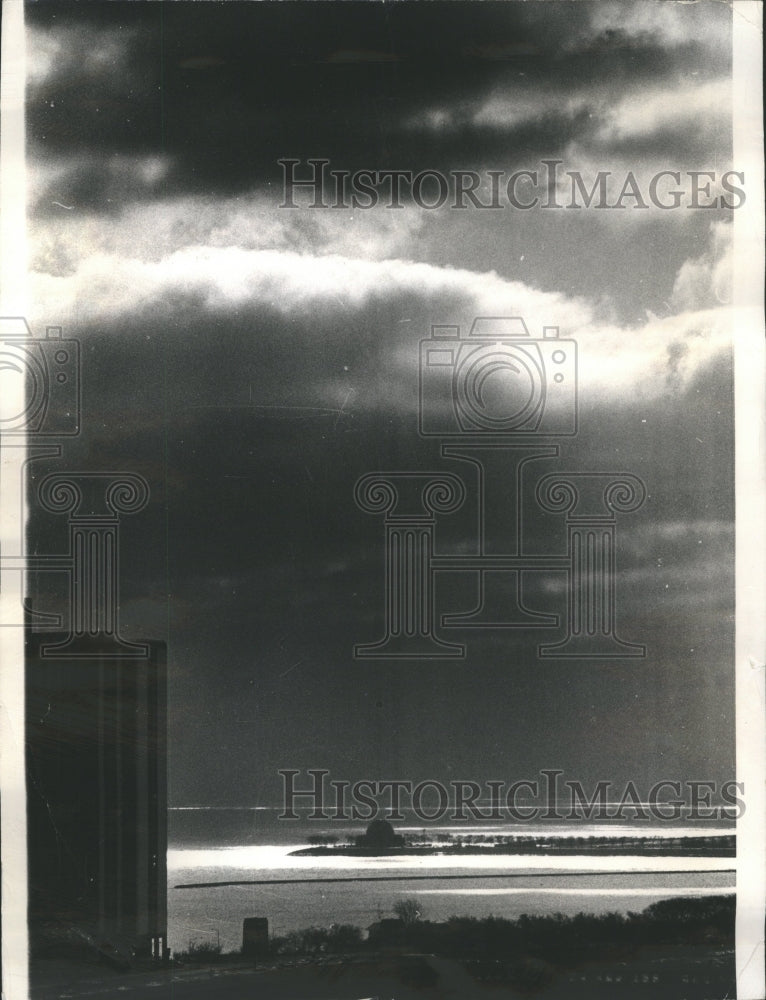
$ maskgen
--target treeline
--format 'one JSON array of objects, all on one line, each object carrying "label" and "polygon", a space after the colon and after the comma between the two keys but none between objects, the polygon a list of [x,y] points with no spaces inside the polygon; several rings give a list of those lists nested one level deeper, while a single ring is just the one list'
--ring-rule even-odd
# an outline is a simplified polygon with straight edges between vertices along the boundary
[{"label": "treeline", "polygon": [[690,899],[672,898],[654,903],[639,913],[621,913],[533,916],[523,915],[516,919],[493,917],[478,918],[454,916],[445,921],[386,919],[372,925],[366,940],[359,928],[349,925],[334,925],[329,928],[313,927],[271,939],[271,954],[284,956],[333,954],[385,949],[398,949],[461,959],[469,964],[536,959],[563,968],[594,959],[647,947],[703,945],[707,948],[732,948],[734,941],[735,896],[710,896]]},{"label": "treeline", "polygon": [[297,855],[315,855],[388,853],[433,854],[490,853],[509,855],[544,854],[577,855],[584,854],[607,855],[643,855],[700,857],[705,856],[732,857],[736,856],[736,839],[734,835],[670,837],[652,836],[597,837],[589,836],[512,837],[505,835],[446,835],[440,837],[438,842],[427,842],[409,837],[403,847],[361,848],[349,842],[338,843],[338,838],[315,836],[308,838],[313,847],[292,852]]}]

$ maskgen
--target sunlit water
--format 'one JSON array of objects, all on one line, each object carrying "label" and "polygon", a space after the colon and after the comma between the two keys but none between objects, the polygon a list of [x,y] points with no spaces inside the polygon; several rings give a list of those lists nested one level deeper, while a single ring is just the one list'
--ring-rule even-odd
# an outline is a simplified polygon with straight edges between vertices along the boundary
[{"label": "sunlit water", "polygon": [[[452,915],[517,917],[522,914],[639,911],[661,898],[733,893],[734,889],[733,859],[578,856],[554,857],[507,855],[456,857],[452,855],[377,857],[291,857],[290,852],[304,845],[294,844],[172,848],[168,855],[169,945],[175,950],[185,950],[191,941],[220,943],[225,952],[241,946],[243,919],[252,916],[268,917],[270,933],[279,935],[304,927],[348,923],[364,928],[382,917],[391,916],[395,902],[405,896],[419,900],[423,917],[440,921]],[[259,880],[338,878],[352,879],[361,876],[402,876],[405,880],[384,882],[344,882],[284,885],[234,885],[206,888],[176,888],[183,883]],[[428,880],[407,880],[407,876],[429,876]],[[468,875],[458,881],[445,876]],[[516,831],[526,836],[538,831]],[[681,836],[666,829],[666,836]]]}]

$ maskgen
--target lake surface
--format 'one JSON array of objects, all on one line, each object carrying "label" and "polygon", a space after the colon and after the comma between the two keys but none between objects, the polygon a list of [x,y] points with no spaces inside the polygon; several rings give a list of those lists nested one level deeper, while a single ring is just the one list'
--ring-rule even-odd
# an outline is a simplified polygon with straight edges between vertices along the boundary
[{"label": "lake surface", "polygon": [[[241,947],[243,919],[252,916],[268,917],[270,933],[281,935],[304,927],[348,923],[364,928],[382,917],[390,917],[396,901],[405,897],[418,899],[424,919],[443,920],[453,915],[517,917],[521,914],[635,912],[663,898],[733,893],[735,886],[732,858],[668,858],[584,856],[552,857],[514,855],[460,857],[458,865],[454,855],[378,857],[290,857],[290,852],[305,844],[279,844],[211,846],[175,846],[168,851],[169,946],[175,950],[185,950],[191,942],[219,942],[225,951]],[[176,889],[183,883],[256,880],[267,882],[293,878],[296,884],[234,885],[205,888]],[[312,884],[303,880],[324,878],[348,879],[344,882]],[[386,877],[402,880],[361,882],[353,879]],[[525,837],[536,832],[527,828],[515,831]],[[574,833],[569,826],[564,835]]]},{"label": "lake surface", "polygon": [[[262,806],[248,807],[195,807],[171,808],[168,813],[169,841],[172,846],[198,846],[211,847],[250,845],[292,845],[294,849],[307,844],[310,836],[334,836],[340,839],[365,832],[366,822],[312,820],[310,809],[295,805],[296,819],[282,819],[278,808]],[[434,840],[443,835],[454,837],[476,834],[510,836],[654,836],[673,837],[722,835],[735,833],[734,821],[710,820],[686,821],[650,819],[644,820],[592,820],[585,816],[555,820],[511,823],[507,820],[424,822],[408,810],[404,810],[405,820],[394,823],[397,833]]]}]

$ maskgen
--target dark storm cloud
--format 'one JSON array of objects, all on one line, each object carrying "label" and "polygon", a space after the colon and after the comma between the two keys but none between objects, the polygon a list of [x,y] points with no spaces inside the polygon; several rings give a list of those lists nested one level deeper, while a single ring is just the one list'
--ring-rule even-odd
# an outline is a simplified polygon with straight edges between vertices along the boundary
[{"label": "dark storm cloud", "polygon": [[[87,468],[133,468],[150,479],[156,513],[172,501],[174,531],[194,542],[174,553],[173,564],[181,577],[214,579],[245,573],[281,577],[280,562],[309,567],[363,557],[366,519],[353,505],[353,482],[375,469],[401,470],[442,465],[437,442],[418,438],[418,325],[390,323],[397,310],[417,318],[424,305],[413,298],[373,302],[356,311],[343,330],[336,312],[314,312],[309,320],[254,305],[234,311],[205,309],[188,297],[175,303],[174,330],[158,322],[153,310],[112,320],[108,334],[96,328],[83,327],[85,433],[66,448],[71,461]],[[728,522],[733,514],[730,461],[710,468],[709,457],[731,454],[730,360],[720,352],[683,380],[660,381],[650,402],[638,395],[604,399],[582,388],[580,434],[562,442],[562,460],[553,466],[576,470],[605,469],[634,472],[648,484],[645,535],[626,551],[626,569],[645,568],[652,523]],[[669,551],[683,543],[687,558],[697,554],[697,539],[681,535],[654,542]],[[453,544],[465,526],[458,517]],[[276,524],[290,527],[284,532],[272,530]],[[313,579],[301,585],[312,592]],[[691,581],[705,589],[707,580]],[[471,468],[460,466],[470,480]],[[498,512],[506,499],[497,497]]]},{"label": "dark storm cloud", "polygon": [[[232,192],[279,180],[278,157],[328,156],[340,168],[383,167],[431,168],[510,167],[533,158],[561,153],[575,139],[585,149],[604,152],[599,133],[612,104],[644,88],[665,89],[670,104],[684,83],[699,83],[728,72],[727,19],[713,4],[687,14],[683,33],[669,36],[658,10],[656,31],[640,24],[629,30],[598,23],[602,13],[591,5],[481,4],[131,4],[44,4],[29,7],[41,71],[32,76],[28,102],[29,139],[41,164],[64,160],[58,193],[77,204],[107,210],[122,181],[113,175],[113,157],[161,155],[169,160],[161,191]],[[624,152],[678,153],[678,133],[632,138]],[[709,134],[688,128],[683,152],[698,159],[712,156]],[[488,125],[482,117],[486,103],[499,97],[504,104],[499,121]],[[720,135],[719,159],[727,157],[727,135]],[[706,25],[711,39],[693,29]],[[144,196],[157,197],[148,184]]]},{"label": "dark storm cloud", "polygon": [[[728,134],[705,116],[727,71],[728,8],[722,4],[55,4],[29,5],[35,42],[28,123],[41,214],[51,212],[36,232],[34,299],[45,322],[67,323],[83,344],[84,434],[66,444],[66,467],[139,471],[152,487],[149,508],[121,524],[123,619],[130,636],[167,636],[171,660],[174,800],[243,802],[280,766],[329,766],[346,778],[350,758],[382,777],[514,777],[565,761],[581,780],[597,774],[604,745],[616,780],[661,774],[663,752],[682,775],[731,768],[731,603],[732,433],[727,316],[714,310],[725,282],[725,226],[708,252],[709,219],[621,228],[617,220],[507,219],[428,227],[407,210],[354,220],[275,209],[279,191],[252,191],[278,180],[277,156],[328,155],[341,167],[508,165],[576,145],[579,155],[726,159]],[[478,634],[465,664],[361,664],[350,656],[354,643],[377,639],[382,625],[384,541],[381,522],[354,506],[353,483],[368,471],[444,468],[437,444],[417,437],[418,343],[432,324],[520,312],[534,335],[548,322],[579,339],[582,361],[581,431],[550,468],[627,470],[646,481],[645,508],[620,522],[621,632],[653,650],[648,661],[604,665],[537,662],[534,635]],[[645,287],[620,322],[592,303],[630,284]],[[561,518],[529,517],[529,545],[564,545]],[[527,580],[530,598],[559,610],[566,595],[560,579]],[[470,545],[470,510],[439,524],[440,544]],[[64,548],[66,527],[36,513],[40,552]],[[449,592],[457,603],[475,598],[468,585]]]},{"label": "dark storm cloud", "polygon": [[[344,309],[310,311],[311,320],[258,305],[213,308],[188,292],[172,297],[172,327],[154,304],[111,318],[106,327],[82,324],[84,433],[66,446],[66,468],[123,469],[142,473],[151,485],[150,505],[121,524],[122,616],[126,638],[166,634],[170,644],[173,801],[243,802],[258,794],[271,803],[279,797],[278,767],[329,767],[343,779],[365,776],[487,780],[563,764],[578,780],[662,778],[670,760],[674,774],[709,774],[711,744],[722,776],[731,763],[730,582],[731,466],[719,457],[732,454],[728,361],[720,356],[682,383],[663,385],[651,408],[632,396],[621,405],[584,397],[579,437],[562,443],[562,457],[540,471],[611,469],[639,474],[650,492],[644,510],[620,521],[620,633],[651,648],[649,660],[601,665],[536,660],[537,635],[486,631],[458,638],[469,643],[469,657],[459,663],[363,664],[350,655],[354,643],[377,640],[383,627],[383,524],[354,506],[353,482],[368,471],[446,467],[435,444],[418,438],[416,353],[406,379],[391,357],[418,339],[419,330],[391,323],[398,309],[425,325],[424,305],[413,298],[363,303],[337,330]],[[524,526],[530,550],[564,547],[562,519],[530,516]],[[566,593],[554,575],[524,585],[530,605],[561,612]],[[66,525],[39,512],[31,525],[36,552],[64,548]],[[439,545],[469,545],[473,521],[470,508],[439,525]],[[326,406],[325,385],[345,378],[358,390],[342,412]],[[471,580],[447,589],[455,609],[470,607],[476,595]],[[381,398],[379,385],[396,386],[394,404]],[[454,461],[449,468],[465,476],[470,491],[470,468]],[[37,608],[51,611],[50,596],[41,588]],[[471,744],[456,744],[453,733],[471,730]],[[223,748],[241,767],[221,769]],[[599,762],[604,740],[610,744],[609,767]],[[615,717],[624,718],[615,746]],[[57,472],[61,462],[36,463]],[[683,741],[661,736],[686,731]]]}]

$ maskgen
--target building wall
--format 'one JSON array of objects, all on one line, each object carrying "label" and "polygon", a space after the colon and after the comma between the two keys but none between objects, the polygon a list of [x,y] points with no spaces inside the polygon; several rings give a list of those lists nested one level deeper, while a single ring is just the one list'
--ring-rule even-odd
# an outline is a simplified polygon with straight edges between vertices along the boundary
[{"label": "building wall", "polygon": [[167,928],[166,887],[166,659],[164,643],[149,643],[149,658],[51,659],[40,657],[40,644],[56,642],[56,636],[29,637],[27,661],[27,760],[30,928],[51,922],[80,927],[120,948],[148,954],[163,954]]}]

